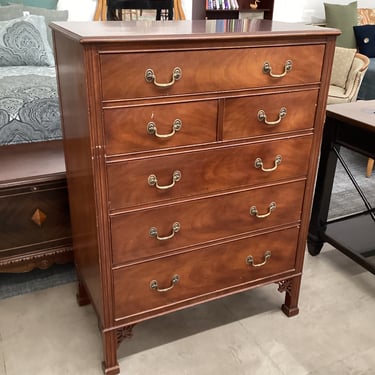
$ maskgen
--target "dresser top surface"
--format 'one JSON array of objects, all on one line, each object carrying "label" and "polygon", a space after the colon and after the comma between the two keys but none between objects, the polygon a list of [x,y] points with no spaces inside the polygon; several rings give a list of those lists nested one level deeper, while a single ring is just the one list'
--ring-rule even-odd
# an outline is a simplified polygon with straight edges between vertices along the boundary
[{"label": "dresser top surface", "polygon": [[336,36],[340,34],[339,30],[298,23],[288,23],[259,19],[235,19],[231,20],[156,21],[108,21],[100,22],[96,21],[80,22],[55,22],[51,23],[52,29],[59,30],[69,34],[72,38],[80,40],[82,43],[99,42],[111,40],[125,41],[144,40],[157,40],[196,39],[253,38],[275,37],[280,36],[334,35]]},{"label": "dresser top surface", "polygon": [[42,179],[54,179],[58,176],[65,176],[65,164],[63,151],[62,140],[41,142],[3,146],[0,147],[0,158],[1,162],[0,177],[0,187],[12,185],[16,185],[30,180],[36,181]]}]

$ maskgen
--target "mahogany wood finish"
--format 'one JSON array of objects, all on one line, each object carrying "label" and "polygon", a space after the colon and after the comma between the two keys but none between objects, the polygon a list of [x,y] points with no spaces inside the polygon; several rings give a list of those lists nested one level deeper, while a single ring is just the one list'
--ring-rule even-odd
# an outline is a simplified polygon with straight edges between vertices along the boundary
[{"label": "mahogany wood finish", "polygon": [[0,147],[1,168],[0,173],[0,210],[1,214],[0,223],[0,272],[25,272],[37,268],[45,269],[55,263],[64,263],[73,261],[68,199],[66,184],[64,159],[61,141],[44,142]]},{"label": "mahogany wood finish", "polygon": [[[172,200],[182,195],[188,197],[200,196],[202,193],[223,192],[234,185],[248,188],[256,184],[265,184],[297,176],[305,176],[307,169],[306,161],[309,157],[312,140],[310,136],[301,137],[297,136],[286,140],[274,140],[264,144],[259,143],[234,145],[217,149],[205,149],[198,152],[182,152],[178,154],[160,156],[156,158],[151,156],[135,160],[131,163],[113,162],[109,163],[107,171],[108,175],[109,203],[111,210],[120,210],[127,207]],[[168,189],[162,192],[155,188],[151,188],[147,182],[150,175],[157,173],[158,182],[165,185],[170,184],[177,163],[182,172],[180,181],[176,182],[174,189]],[[283,167],[278,168],[272,173],[259,173],[259,169],[254,167],[257,159],[261,159],[265,168],[273,168],[281,147],[283,151],[281,163]],[[123,186],[127,186],[126,193]]]},{"label": "mahogany wood finish", "polygon": [[[281,273],[293,272],[295,266],[296,244],[298,236],[298,228],[292,228],[284,229],[282,233],[275,231],[271,233],[223,243],[215,246],[206,246],[197,251],[184,252],[174,256],[119,268],[114,271],[115,299],[115,320],[124,323],[140,318],[150,317],[172,308],[186,305],[186,300],[199,297],[209,293],[215,294],[219,289],[226,290],[227,294],[236,289],[239,283],[250,283],[258,279],[265,279]],[[150,287],[150,275],[163,287],[168,287],[173,276],[172,269],[177,270],[181,280],[170,292],[163,295],[154,292]],[[253,256],[255,265],[264,262],[265,254],[268,249],[272,249],[271,261],[268,267],[255,267],[247,264],[246,260],[249,255]]]},{"label": "mahogany wood finish", "polygon": [[[277,283],[280,291],[286,293],[283,310],[289,317],[298,313],[298,298],[314,182],[335,42],[338,31],[295,24],[286,25],[263,20],[252,23],[239,21],[235,32],[209,32],[216,21],[154,23],[147,29],[133,23],[52,23],[55,39],[57,68],[65,138],[64,142],[76,264],[80,282],[78,299],[81,304],[90,301],[97,312],[104,345],[104,372],[111,375],[120,372],[115,348],[123,338],[131,336],[134,324],[153,317],[265,284]],[[263,71],[265,61],[270,63],[274,73],[282,76],[272,78]],[[292,70],[282,75],[287,59],[293,62]],[[258,118],[259,110],[265,110],[268,124]],[[286,107],[286,116],[278,120],[280,107]],[[149,83],[146,78],[148,69],[153,69],[154,76]],[[175,67],[181,68],[181,76],[172,79]],[[177,131],[173,127],[176,119],[183,124]],[[150,121],[158,131],[148,131]],[[173,176],[177,170],[180,174],[176,181]]]}]

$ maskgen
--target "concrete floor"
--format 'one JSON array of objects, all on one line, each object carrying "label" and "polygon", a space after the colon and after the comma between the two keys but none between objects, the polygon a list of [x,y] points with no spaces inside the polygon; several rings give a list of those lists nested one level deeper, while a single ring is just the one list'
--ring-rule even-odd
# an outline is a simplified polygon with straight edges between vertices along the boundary
[{"label": "concrete floor", "polygon": [[[142,323],[135,327],[133,338],[122,342],[118,352],[121,374],[132,375],[328,375],[375,375],[375,277],[330,246],[326,246],[318,257],[306,256],[300,301],[300,314],[289,319],[279,310],[285,296],[277,291],[277,285],[272,285],[242,293]],[[101,375],[102,346],[95,315],[91,306],[78,307],[75,300],[76,284],[68,284],[61,286],[0,301],[0,375]]]}]

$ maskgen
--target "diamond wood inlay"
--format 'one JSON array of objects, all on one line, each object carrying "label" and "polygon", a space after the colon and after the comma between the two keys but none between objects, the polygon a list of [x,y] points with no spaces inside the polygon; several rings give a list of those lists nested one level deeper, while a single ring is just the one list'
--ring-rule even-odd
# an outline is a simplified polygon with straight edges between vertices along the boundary
[{"label": "diamond wood inlay", "polygon": [[42,210],[38,209],[37,208],[31,218],[31,219],[34,223],[40,227],[41,227],[44,222],[47,218],[47,216]]}]

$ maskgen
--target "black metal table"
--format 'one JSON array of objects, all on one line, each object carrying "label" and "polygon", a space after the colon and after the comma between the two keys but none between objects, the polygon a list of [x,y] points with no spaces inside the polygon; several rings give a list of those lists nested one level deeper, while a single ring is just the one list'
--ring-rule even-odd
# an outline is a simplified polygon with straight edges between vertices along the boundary
[{"label": "black metal table", "polygon": [[[350,103],[328,105],[322,143],[320,160],[308,237],[308,250],[311,255],[318,255],[324,243],[327,242],[375,275],[375,209],[370,203],[358,185],[340,154],[340,145],[369,157],[375,158],[375,100],[370,101],[361,101]],[[363,212],[355,213],[336,219],[328,220],[328,216],[330,201],[336,168],[337,160],[340,160],[358,192],[361,196],[366,208]]]}]

